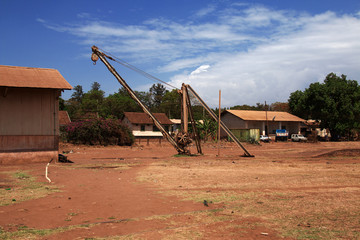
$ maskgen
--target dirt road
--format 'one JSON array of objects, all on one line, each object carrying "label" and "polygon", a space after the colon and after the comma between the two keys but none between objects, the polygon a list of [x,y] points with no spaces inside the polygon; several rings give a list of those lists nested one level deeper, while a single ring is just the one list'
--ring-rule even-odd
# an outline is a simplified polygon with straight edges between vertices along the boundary
[{"label": "dirt road", "polygon": [[[354,236],[357,227],[352,225],[359,215],[359,209],[356,198],[360,192],[359,174],[360,153],[360,143],[326,143],[314,144],[292,143],[273,143],[260,146],[250,145],[245,146],[256,158],[241,158],[242,151],[231,143],[223,143],[220,157],[216,157],[217,151],[216,145],[208,144],[204,146],[205,155],[194,157],[177,157],[175,150],[165,143],[160,146],[156,145],[131,147],[95,147],[62,145],[62,149],[74,163],[70,164],[56,163],[49,166],[49,176],[53,183],[47,183],[44,174],[46,164],[36,164],[17,166],[8,166],[1,169],[1,186],[13,189],[5,193],[8,197],[20,187],[6,173],[17,171],[27,172],[46,186],[55,186],[60,190],[43,197],[15,203],[0,207],[0,224],[3,237],[10,236],[21,239],[28,237],[43,239],[83,239],[88,238],[149,239],[292,239],[297,236],[291,228],[300,228],[303,232],[313,227],[320,228],[319,223],[306,217],[307,212],[306,208],[313,204],[324,207],[331,218],[334,214],[328,209],[333,206],[325,203],[337,196],[343,195],[348,201],[335,200],[337,204],[343,204],[344,213],[338,213],[340,219],[349,212],[354,212],[350,219],[343,219],[350,227],[345,236]],[[291,211],[290,216],[299,219],[288,226],[283,223],[286,219],[284,212],[280,210],[281,206]],[[327,230],[338,231],[331,221],[326,226]],[[310,204],[302,204],[306,200]]]}]

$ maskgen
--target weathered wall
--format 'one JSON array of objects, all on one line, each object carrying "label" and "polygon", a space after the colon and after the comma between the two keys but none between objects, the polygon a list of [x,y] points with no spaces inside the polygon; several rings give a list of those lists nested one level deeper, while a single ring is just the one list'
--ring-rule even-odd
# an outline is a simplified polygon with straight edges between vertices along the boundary
[{"label": "weathered wall", "polygon": [[221,121],[223,121],[226,126],[230,129],[244,129],[249,128],[246,126],[246,122],[230,113],[227,113],[222,116],[221,117]]},{"label": "weathered wall", "polygon": [[[12,88],[8,88],[0,87],[0,153],[2,153],[0,160],[3,160],[6,155],[7,163],[11,163],[12,158],[14,162],[23,161],[15,156],[25,155],[20,152],[31,152],[27,161],[40,161],[38,160],[48,161],[53,157],[54,153],[58,151],[59,127],[58,116],[58,99],[59,91],[51,89]],[[38,157],[36,157],[36,152],[39,152]],[[47,154],[44,152],[52,152]],[[50,157],[43,157],[47,155]]]},{"label": "weathered wall", "polygon": [[[225,113],[222,117],[221,119],[224,123],[229,129],[259,129],[262,135],[265,130],[266,125],[268,125],[269,130],[268,131],[269,134],[275,134],[276,129],[280,129],[285,128],[289,133],[289,135],[295,133],[299,133],[300,129],[300,122],[289,122],[273,121],[269,119],[269,121],[268,122],[264,121],[245,121],[229,113]],[[221,136],[226,136],[226,133],[223,131],[221,131]]]}]

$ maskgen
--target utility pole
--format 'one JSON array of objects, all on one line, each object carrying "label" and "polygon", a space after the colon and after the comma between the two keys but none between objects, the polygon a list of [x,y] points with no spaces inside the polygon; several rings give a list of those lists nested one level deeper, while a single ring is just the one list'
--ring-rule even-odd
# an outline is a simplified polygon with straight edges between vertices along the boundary
[{"label": "utility pole", "polygon": [[220,142],[221,138],[220,140],[221,127],[220,122],[221,124],[221,90],[219,90],[219,109],[218,124],[218,157],[220,157]]},{"label": "utility pole", "polygon": [[185,84],[182,84],[182,90],[181,88],[182,96],[182,103],[183,101],[182,108],[183,108],[182,111],[183,115],[181,116],[183,117],[182,121],[183,125],[183,129],[182,129],[184,133],[188,133],[188,116],[187,99],[187,90]]},{"label": "utility pole", "polygon": [[265,100],[265,105],[266,119],[266,128],[265,135],[269,136],[268,132],[269,132],[268,122],[267,109],[266,101]]}]

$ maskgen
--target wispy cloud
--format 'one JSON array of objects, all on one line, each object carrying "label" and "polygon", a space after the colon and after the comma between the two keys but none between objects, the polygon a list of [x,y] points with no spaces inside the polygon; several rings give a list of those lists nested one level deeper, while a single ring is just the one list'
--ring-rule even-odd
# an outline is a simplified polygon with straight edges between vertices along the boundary
[{"label": "wispy cloud", "polygon": [[[189,83],[211,104],[217,104],[217,90],[222,88],[225,107],[240,104],[252,104],[265,101],[286,101],[292,91],[306,88],[310,82],[321,81],[328,72],[344,73],[354,78],[360,76],[360,17],[359,12],[352,15],[338,15],[332,11],[314,15],[282,10],[274,10],[264,6],[252,5],[238,5],[220,9],[213,4],[198,11],[187,19],[176,21],[163,18],[149,19],[138,25],[120,25],[116,23],[87,19],[88,15],[82,13],[79,23],[61,26],[47,23],[43,18],[37,21],[51,29],[73,35],[79,40],[79,44],[88,44],[93,41],[101,42],[106,50],[116,54],[126,55],[126,59],[131,62],[156,62],[155,70],[172,73],[171,84],[179,87],[183,81]],[[192,21],[195,17],[200,21]]]},{"label": "wispy cloud", "polygon": [[210,5],[206,7],[201,9],[200,10],[196,12],[195,16],[198,17],[203,17],[215,11],[216,9],[215,5]]}]

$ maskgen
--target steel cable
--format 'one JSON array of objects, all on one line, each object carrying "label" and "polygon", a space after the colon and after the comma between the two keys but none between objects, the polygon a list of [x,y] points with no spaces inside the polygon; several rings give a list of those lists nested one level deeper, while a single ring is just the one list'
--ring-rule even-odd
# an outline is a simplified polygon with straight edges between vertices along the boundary
[{"label": "steel cable", "polygon": [[178,88],[156,77],[136,67],[121,59],[99,48],[102,52],[106,54],[106,57],[110,58],[109,59],[118,63],[125,67],[126,67],[142,75],[151,80],[160,82],[166,85],[171,88],[175,89],[179,89]]}]

